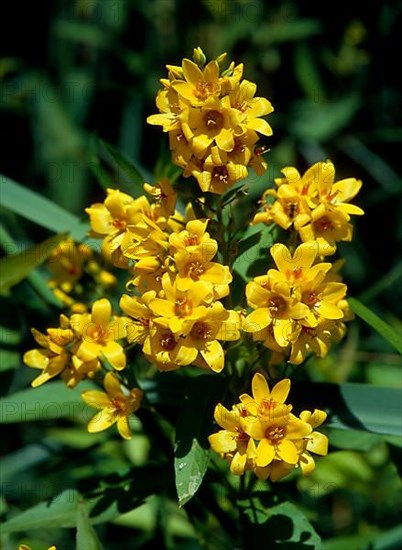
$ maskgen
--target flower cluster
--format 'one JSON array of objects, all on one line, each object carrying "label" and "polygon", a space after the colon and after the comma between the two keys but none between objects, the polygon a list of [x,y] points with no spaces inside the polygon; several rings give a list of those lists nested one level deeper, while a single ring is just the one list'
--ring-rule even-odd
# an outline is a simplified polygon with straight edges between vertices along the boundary
[{"label": "flower cluster", "polygon": [[[335,183],[335,168],[331,161],[317,163],[312,166],[301,176],[297,169],[293,167],[287,167],[282,170],[283,177],[275,180],[277,189],[269,189],[265,191],[260,202],[263,207],[263,211],[256,214],[253,220],[252,224],[263,223],[268,224],[275,223],[286,230],[292,227],[298,232],[302,241],[307,242],[313,240],[317,242],[319,255],[326,256],[334,254],[336,250],[336,241],[352,241],[353,227],[350,221],[350,215],[360,215],[364,214],[363,210],[357,206],[349,203],[360,190],[362,182],[353,178],[347,178]],[[275,197],[272,204],[267,203],[268,197]]]},{"label": "flower cluster", "polygon": [[228,268],[213,260],[218,250],[217,241],[211,238],[207,230],[207,220],[194,220],[188,222],[184,230],[170,234],[165,265],[166,270],[160,277],[160,290],[155,290],[156,284],[150,285],[153,290],[147,290],[140,296],[123,295],[120,302],[120,307],[133,321],[127,325],[127,338],[130,343],[140,344],[146,357],[161,370],[171,370],[191,364],[218,372],[224,368],[224,353],[220,341],[236,340],[240,337],[239,330],[240,321],[239,316],[235,311],[226,309],[219,300],[229,294],[229,284],[233,280]]},{"label": "flower cluster", "polygon": [[46,335],[35,329],[31,329],[36,342],[42,347],[25,352],[23,360],[27,366],[41,370],[41,374],[31,383],[33,387],[39,386],[60,374],[68,387],[75,387],[80,380],[87,377],[92,378],[101,367],[101,360],[105,358],[114,369],[121,370],[126,367],[126,356],[119,341],[125,338],[127,319],[112,315],[112,306],[106,298],[95,301],[90,313],[75,313],[69,318],[62,314],[60,318],[60,326],[56,328],[48,328]]},{"label": "flower cluster", "polygon": [[85,291],[89,285],[83,283],[83,278],[86,277],[95,293],[104,292],[105,289],[109,289],[116,285],[116,277],[111,273],[103,268],[100,257],[87,244],[77,244],[71,239],[67,239],[60,243],[53,251],[46,265],[51,273],[48,283],[54,294],[64,305],[68,307],[74,312],[81,312],[86,311],[87,307],[85,303],[87,297]]},{"label": "flower cluster", "polygon": [[268,123],[260,117],[267,115],[273,111],[271,103],[265,98],[255,97],[256,84],[243,79],[243,65],[231,64],[228,69],[222,72],[221,66],[227,54],[224,54],[206,64],[206,59],[201,49],[197,48],[194,52],[194,61],[183,59],[182,66],[168,65],[168,79],[160,79],[164,87],[157,95],[156,104],[161,114],[148,116],[147,123],[155,125],[162,125],[164,132],[169,132],[169,141],[173,162],[184,170],[182,175],[195,177],[202,191],[222,194],[238,180],[245,178],[248,174],[247,167],[252,167],[259,175],[268,168],[256,145],[259,139],[258,133],[268,137],[273,133]]},{"label": "flower cluster", "polygon": [[252,396],[244,394],[239,397],[240,402],[234,405],[230,411],[219,403],[215,409],[214,416],[217,423],[223,429],[208,437],[212,449],[228,461],[232,474],[241,475],[247,470],[253,471],[259,479],[278,481],[300,466],[304,475],[310,473],[315,467],[315,462],[310,453],[326,456],[328,448],[328,441],[326,436],[314,430],[326,420],[326,412],[319,410],[303,411],[298,417],[292,413],[292,406],[285,404],[290,388],[290,379],[284,379],[277,383],[271,392],[264,376],[256,372],[252,380]]},{"label": "flower cluster", "polygon": [[247,316],[243,323],[243,329],[253,335],[254,340],[262,341],[265,346],[282,356],[290,353],[289,363],[300,364],[309,352],[313,352],[319,357],[324,357],[328,352],[331,342],[340,340],[346,331],[343,321],[349,319],[350,315],[345,297],[347,289],[346,285],[336,280],[337,276],[332,273],[332,263],[320,262],[318,258],[319,248],[315,240],[298,245],[293,255],[285,245],[278,243],[271,247],[270,252],[278,269],[269,269],[266,275],[259,276],[246,285],[246,295],[248,304],[254,311]]},{"label": "flower cluster", "polygon": [[[118,372],[126,368],[126,355],[120,342],[125,339],[127,330],[127,318],[112,315],[112,307],[108,299],[102,298],[93,304],[91,312],[75,313],[69,318],[64,315],[60,315],[60,326],[56,328],[48,328],[46,335],[32,328],[32,333],[36,341],[42,347],[27,351],[23,358],[25,365],[42,371],[33,381],[31,386],[36,387],[59,375],[70,389],[75,387],[81,380],[101,375],[103,363]],[[134,388],[130,391],[126,389],[116,373],[108,371],[104,378],[106,393],[95,391],[84,392],[82,396],[86,403],[102,410],[89,422],[88,431],[95,432],[104,430],[116,422],[120,434],[127,439],[132,437],[128,422],[128,416],[137,410],[141,404],[142,393],[140,389]]]}]

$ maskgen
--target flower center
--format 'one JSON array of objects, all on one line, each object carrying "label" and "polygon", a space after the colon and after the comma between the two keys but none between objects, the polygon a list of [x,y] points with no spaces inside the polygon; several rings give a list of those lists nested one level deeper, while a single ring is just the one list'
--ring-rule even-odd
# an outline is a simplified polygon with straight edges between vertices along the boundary
[{"label": "flower center", "polygon": [[331,231],[335,229],[335,227],[331,220],[326,216],[325,216],[314,222],[314,225],[316,229],[320,232],[329,231],[327,230]]},{"label": "flower center", "polygon": [[218,111],[214,110],[209,110],[205,115],[204,119],[206,125],[208,129],[213,130],[220,130],[223,126],[224,121],[224,117],[223,114]]},{"label": "flower center", "polygon": [[269,439],[272,444],[278,443],[279,442],[283,440],[285,436],[284,429],[283,427],[274,426],[269,428],[268,428],[265,433],[266,438]]},{"label": "flower center", "polygon": [[194,246],[199,244],[199,238],[197,234],[190,233],[186,236],[185,240],[186,246]]},{"label": "flower center", "polygon": [[313,291],[311,292],[310,292],[304,300],[308,305],[313,306],[317,304],[320,300],[320,295],[317,293]]},{"label": "flower center", "polygon": [[271,314],[275,316],[281,314],[286,311],[287,307],[287,305],[284,299],[278,296],[271,298],[268,302],[268,306],[267,306],[270,311]]},{"label": "flower center", "polygon": [[263,399],[260,404],[258,408],[258,414],[262,416],[269,416],[272,411],[275,407],[275,402],[271,400]]},{"label": "flower center", "polygon": [[196,90],[194,91],[194,95],[201,101],[206,99],[210,96],[215,94],[218,90],[218,85],[217,87],[216,83],[210,82],[205,82],[199,81],[197,84]]},{"label": "flower center", "polygon": [[111,407],[113,410],[113,412],[115,412],[119,414],[124,414],[127,410],[127,400],[123,397],[114,397],[112,398],[111,399]]},{"label": "flower center", "polygon": [[126,227],[126,221],[122,219],[116,218],[114,220],[113,218],[112,224],[114,228],[120,231],[125,229]]},{"label": "flower center", "polygon": [[211,339],[212,332],[210,327],[205,323],[200,322],[195,324],[191,332],[192,335],[196,338],[205,341],[207,341]]},{"label": "flower center", "polygon": [[178,317],[185,317],[189,316],[192,312],[192,303],[186,300],[188,299],[184,298],[181,298],[176,300],[175,305],[175,312]]},{"label": "flower center", "polygon": [[229,176],[226,167],[222,166],[218,166],[214,168],[212,172],[212,179],[218,181],[218,182],[222,182],[226,185],[228,184],[228,180]]},{"label": "flower center", "polygon": [[107,328],[102,327],[101,325],[97,325],[94,323],[90,325],[89,325],[87,330],[86,333],[86,338],[91,342],[96,342],[100,344],[104,344],[107,342],[109,333],[108,332]]},{"label": "flower center", "polygon": [[176,344],[176,342],[174,337],[172,333],[163,333],[160,339],[160,345],[163,350],[167,351],[171,351],[175,348]]},{"label": "flower center", "polygon": [[199,261],[194,261],[187,264],[186,268],[187,276],[191,277],[193,279],[197,279],[203,274],[205,270],[203,264]]}]

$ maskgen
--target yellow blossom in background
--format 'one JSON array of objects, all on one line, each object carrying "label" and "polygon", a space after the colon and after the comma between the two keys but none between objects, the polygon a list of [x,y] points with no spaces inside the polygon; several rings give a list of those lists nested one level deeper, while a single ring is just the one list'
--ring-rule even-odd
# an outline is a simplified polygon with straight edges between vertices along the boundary
[{"label": "yellow blossom in background", "polygon": [[[31,547],[27,545],[24,544],[20,544],[18,550],[31,550]],[[56,546],[52,545],[51,547],[47,548],[47,550],[57,550]]]},{"label": "yellow blossom in background", "polygon": [[231,472],[242,476],[245,470],[252,470],[261,479],[270,478],[273,482],[281,479],[299,466],[304,475],[314,470],[315,464],[311,454],[327,455],[328,441],[326,436],[313,430],[325,421],[326,413],[316,409],[313,413],[304,410],[298,418],[291,412],[292,406],[286,404],[290,388],[290,379],[280,380],[271,390],[264,376],[256,372],[252,380],[252,396],[245,394],[240,396],[240,403],[233,406],[231,412],[220,404],[215,407],[214,419],[223,430],[209,436],[209,441],[213,450],[229,461]]},{"label": "yellow blossom in background", "polygon": [[110,303],[107,299],[103,298],[95,302],[92,307],[91,313],[77,314],[73,314],[70,322],[73,330],[80,340],[74,352],[77,359],[84,363],[93,361],[97,362],[104,356],[111,365],[117,370],[121,370],[125,368],[126,364],[126,357],[123,348],[118,342],[118,340],[125,338],[127,320],[122,317],[112,316],[112,307]]},{"label": "yellow blossom in background", "polygon": [[[64,347],[64,343],[67,343],[73,340],[73,334],[71,330],[67,328],[55,329],[56,333],[61,330],[65,336],[62,343],[61,338],[52,338],[50,334],[45,335],[33,328],[31,330],[34,339],[42,348],[29,350],[24,354],[23,359],[24,363],[29,367],[41,370],[43,372],[31,382],[32,387],[37,387],[62,373],[66,370],[70,363],[71,355]],[[61,319],[62,327],[64,320]]]},{"label": "yellow blossom in background", "polygon": [[[303,242],[315,240],[319,249],[319,255],[329,256],[336,251],[336,243],[340,241],[351,241],[354,228],[350,222],[350,215],[364,215],[363,209],[349,202],[358,194],[363,182],[354,178],[348,178],[335,182],[335,169],[333,163],[329,161],[315,163],[302,176],[295,167],[287,167],[282,170],[283,178],[278,178],[274,181],[278,189],[269,189],[265,191],[260,202],[264,210],[255,214],[252,224],[263,223],[269,224],[275,223],[286,230],[292,227],[299,232],[300,237]],[[274,197],[274,202],[270,204],[266,201],[270,197]]]},{"label": "yellow blossom in background", "polygon": [[122,385],[117,376],[110,372],[105,375],[104,384],[105,392],[94,390],[86,391],[82,393],[82,397],[86,404],[100,410],[91,420],[88,425],[88,431],[91,433],[102,431],[116,423],[120,435],[125,439],[131,439],[132,433],[129,424],[129,416],[138,410],[141,404],[143,393],[139,388],[133,388],[130,391]]},{"label": "yellow blossom in background", "polygon": [[256,85],[250,81],[242,80],[243,65],[235,66],[233,62],[226,71],[222,71],[220,66],[227,54],[223,54],[205,65],[205,56],[199,47],[194,52],[194,61],[184,58],[181,67],[168,65],[169,78],[160,80],[164,87],[157,95],[156,104],[161,114],[148,116],[147,123],[154,125],[161,125],[164,131],[169,133],[169,142],[173,162],[182,168],[184,177],[194,176],[197,180],[201,190],[221,195],[237,181],[248,176],[247,166],[252,166],[260,175],[268,166],[256,154],[258,135],[270,136],[273,130],[263,118],[274,110],[271,104],[266,98],[255,97]]}]

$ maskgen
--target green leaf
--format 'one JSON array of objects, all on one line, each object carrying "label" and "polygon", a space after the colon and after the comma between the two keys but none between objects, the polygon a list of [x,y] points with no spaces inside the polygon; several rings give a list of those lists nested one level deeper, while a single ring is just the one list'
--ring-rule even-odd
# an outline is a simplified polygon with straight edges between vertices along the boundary
[{"label": "green leaf", "polygon": [[205,415],[210,412],[210,419],[213,411],[208,409],[212,407],[213,397],[219,389],[222,378],[212,375],[201,375],[189,381],[189,387],[184,398],[184,404],[181,410],[177,425],[176,434],[175,456],[174,465],[179,506],[181,507],[191,499],[200,487],[209,462],[209,446],[206,435],[213,430],[206,429],[205,424],[210,425]]},{"label": "green leaf", "polygon": [[143,174],[144,170],[139,168],[134,161],[107,142],[95,136],[92,139],[90,149],[90,162],[92,170],[101,185],[105,188],[112,187],[120,190],[133,196],[138,196],[143,194],[143,183],[150,180],[149,174]]},{"label": "green leaf", "polygon": [[0,185],[1,189],[2,205],[25,218],[45,228],[58,233],[65,232],[69,232],[75,240],[81,240],[85,237],[88,230],[88,224],[81,222],[78,217],[65,210],[50,200],[15,182],[6,176],[0,174]]},{"label": "green leaf", "polygon": [[76,550],[102,550],[102,547],[95,530],[92,526],[90,521],[88,515],[86,508],[82,503],[78,503],[77,520],[76,548]]},{"label": "green leaf", "polygon": [[53,236],[41,243],[25,250],[20,253],[6,256],[0,259],[0,272],[3,274],[0,282],[0,293],[7,293],[12,287],[20,282],[27,277],[30,272],[49,258],[52,252],[61,241],[65,240],[67,234],[63,234]]},{"label": "green leaf", "polygon": [[70,389],[61,381],[49,382],[37,388],[29,388],[0,399],[0,422],[5,424],[19,422],[25,422],[55,418],[70,417],[75,417],[80,416],[86,423],[94,414],[94,410],[86,406],[81,399],[81,392],[90,389],[94,389],[93,383],[89,382],[85,382],[80,383],[79,388]]},{"label": "green leaf", "polygon": [[2,535],[16,532],[27,531],[31,529],[46,529],[50,526],[63,528],[76,527],[77,508],[80,497],[78,492],[71,489],[67,489],[49,501],[42,502],[26,510],[2,524]]},{"label": "green leaf", "polygon": [[291,131],[295,135],[304,141],[311,140],[321,142],[327,141],[337,135],[341,129],[349,123],[361,105],[360,97],[356,95],[351,94],[340,99],[327,101],[323,98],[301,100],[294,103]]},{"label": "green leaf", "polygon": [[402,335],[397,333],[391,326],[355,298],[348,298],[348,302],[353,312],[368,324],[382,336],[402,355]]},{"label": "green leaf", "polygon": [[23,319],[22,317],[11,300],[0,296],[0,371],[4,371],[12,368],[16,368],[20,363],[21,351],[21,324],[23,327]]},{"label": "green leaf", "polygon": [[246,281],[248,277],[253,276],[257,266],[262,260],[265,267],[265,273],[271,260],[268,251],[273,242],[272,232],[275,227],[273,223],[270,227],[259,225],[248,228],[239,244],[239,253],[233,263],[233,269]]},{"label": "green leaf", "polygon": [[323,547],[319,536],[304,514],[296,506],[289,502],[285,502],[268,508],[260,504],[256,504],[254,499],[249,499],[242,508],[242,511],[245,522],[248,535],[247,546],[250,550],[256,550],[261,548],[261,540],[264,540],[264,548],[295,548],[309,550],[319,550]]},{"label": "green leaf", "polygon": [[371,386],[367,384],[348,383],[344,384],[318,383],[301,383],[293,386],[293,395],[300,408],[307,408],[311,410],[315,408],[328,410],[329,418],[324,425],[336,428],[368,431],[378,434],[402,436],[402,407],[401,390],[397,388]]}]

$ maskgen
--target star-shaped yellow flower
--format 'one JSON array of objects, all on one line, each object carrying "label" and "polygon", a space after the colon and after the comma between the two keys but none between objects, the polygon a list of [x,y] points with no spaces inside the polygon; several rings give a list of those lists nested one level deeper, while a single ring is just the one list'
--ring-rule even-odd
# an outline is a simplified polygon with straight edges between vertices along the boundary
[{"label": "star-shaped yellow flower", "polygon": [[130,391],[125,388],[114,373],[108,372],[105,377],[104,384],[106,392],[91,390],[83,392],[82,397],[86,404],[100,410],[91,420],[88,425],[88,431],[91,433],[102,431],[117,423],[117,428],[121,436],[125,439],[131,439],[132,433],[129,424],[129,416],[138,410],[141,404],[143,393],[139,388],[134,388]]}]

